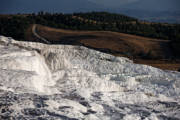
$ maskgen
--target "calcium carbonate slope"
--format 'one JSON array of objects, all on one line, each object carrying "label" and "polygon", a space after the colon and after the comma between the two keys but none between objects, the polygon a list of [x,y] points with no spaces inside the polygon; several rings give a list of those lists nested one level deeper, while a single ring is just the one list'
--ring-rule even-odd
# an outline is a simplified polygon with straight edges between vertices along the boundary
[{"label": "calcium carbonate slope", "polygon": [[149,120],[180,119],[180,73],[171,71],[165,71],[145,65],[134,64],[131,60],[121,57],[116,57],[80,46],[60,45],[47,45],[39,43],[27,42],[20,42],[6,37],[0,36],[0,90],[2,91],[0,95],[0,102],[5,110],[5,112],[1,112],[0,117],[11,117],[15,119],[29,119],[33,118],[38,119],[42,118],[47,119],[63,119],[98,120],[117,120],[121,119],[128,120],[140,120],[142,119]]}]

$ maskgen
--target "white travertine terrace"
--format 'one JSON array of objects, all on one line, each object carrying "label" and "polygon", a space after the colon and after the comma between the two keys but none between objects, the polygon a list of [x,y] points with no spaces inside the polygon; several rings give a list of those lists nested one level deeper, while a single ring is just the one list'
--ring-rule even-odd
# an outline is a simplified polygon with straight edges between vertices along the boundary
[{"label": "white travertine terrace", "polygon": [[[46,115],[41,115],[41,117],[52,117],[52,119],[60,119],[63,115],[70,119],[73,118],[83,120],[117,120],[121,119],[126,120],[139,120],[143,119],[148,120],[176,119],[180,119],[180,73],[171,71],[165,71],[145,65],[134,64],[131,60],[121,57],[116,57],[80,46],[62,45],[48,45],[40,43],[26,42],[20,42],[0,35],[0,90],[7,92],[11,92],[14,94],[19,94],[21,97],[24,94],[43,96],[49,97],[44,101],[47,106],[42,109],[48,111]],[[22,111],[28,107],[32,108],[36,110],[32,100],[28,99],[27,101],[23,100],[19,103],[15,102],[10,108],[14,110],[12,114],[15,118],[19,115],[25,115]],[[89,105],[85,105],[81,103],[82,100],[77,99],[77,95],[84,100]],[[60,116],[53,116],[48,112],[54,112]],[[59,93],[60,96],[69,96],[67,97],[57,97]]]}]

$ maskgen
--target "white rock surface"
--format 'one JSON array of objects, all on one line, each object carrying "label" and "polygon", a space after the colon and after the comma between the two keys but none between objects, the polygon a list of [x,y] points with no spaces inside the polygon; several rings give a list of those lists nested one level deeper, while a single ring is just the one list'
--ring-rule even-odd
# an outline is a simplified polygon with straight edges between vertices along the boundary
[{"label": "white rock surface", "polygon": [[0,115],[1,119],[9,118],[20,119],[42,119],[40,118],[48,119],[77,120],[75,119],[84,120],[139,120],[143,119],[148,120],[157,120],[180,119],[180,72],[165,71],[145,65],[134,64],[131,60],[121,57],[116,57],[93,50],[81,46],[59,45],[47,45],[39,43],[27,42],[20,42],[6,37],[0,36],[0,105],[2,106]]}]

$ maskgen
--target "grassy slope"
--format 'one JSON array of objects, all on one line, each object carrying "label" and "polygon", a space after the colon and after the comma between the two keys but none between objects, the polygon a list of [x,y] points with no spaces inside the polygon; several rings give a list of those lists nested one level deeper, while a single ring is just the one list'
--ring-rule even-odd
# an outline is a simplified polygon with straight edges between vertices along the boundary
[{"label": "grassy slope", "polygon": [[[66,44],[82,45],[95,49],[105,52],[107,52],[117,56],[123,56],[128,57],[132,59],[137,63],[141,64],[145,64],[164,69],[175,70],[176,70],[180,67],[180,63],[172,61],[166,60],[164,59],[169,59],[172,55],[171,49],[169,46],[169,41],[167,40],[161,40],[148,38],[132,35],[124,34],[122,33],[98,31],[74,31],[70,30],[56,29],[40,25],[37,25],[37,31],[39,35],[45,38],[55,44],[57,43]],[[31,26],[26,33],[26,39],[31,41],[36,40],[36,39],[31,32]]]}]

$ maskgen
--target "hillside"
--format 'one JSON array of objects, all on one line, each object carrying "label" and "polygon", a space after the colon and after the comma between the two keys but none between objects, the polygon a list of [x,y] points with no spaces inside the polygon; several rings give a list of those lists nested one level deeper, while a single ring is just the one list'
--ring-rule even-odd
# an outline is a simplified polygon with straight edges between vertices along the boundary
[{"label": "hillside", "polygon": [[[169,41],[167,40],[162,40],[154,39],[143,37],[132,35],[114,32],[106,31],[76,31],[72,30],[56,29],[40,25],[35,25],[36,27],[36,32],[41,36],[50,42],[50,44],[68,44],[81,45],[88,46],[93,48],[106,49],[113,52],[114,50],[114,55],[117,51],[117,55],[119,53],[125,54],[124,55],[129,53],[130,54],[135,57],[143,57],[139,54],[148,54],[151,50],[152,54],[154,53],[154,58],[167,58],[172,55],[171,51],[168,46]],[[26,40],[31,41],[29,38],[32,38],[28,36],[27,35]],[[169,55],[168,53],[167,51],[169,51]],[[153,56],[152,55],[152,58],[153,60]]]},{"label": "hillside", "polygon": [[[135,18],[130,17],[123,15],[104,12],[77,13],[69,14],[56,13],[52,14],[50,13],[40,12],[37,14],[29,14],[7,15],[0,15],[0,34],[6,36],[10,36],[16,39],[23,41],[30,41],[43,42],[32,35],[32,25],[37,24],[51,27],[52,28],[44,27],[42,29],[38,26],[37,32],[53,44],[74,44],[83,45],[104,52],[119,56],[125,56],[135,60],[134,61],[138,63],[142,63],[150,65],[164,69],[177,70],[179,69],[179,65],[180,51],[179,47],[180,43],[179,37],[180,31],[180,25],[178,24],[156,23],[141,21]],[[58,33],[57,30],[51,28],[62,29]],[[71,30],[70,34],[65,33]]]},{"label": "hillside", "polygon": [[36,30],[37,34],[43,38],[45,38],[51,44],[56,44],[77,45],[81,45],[93,49],[107,53],[109,53],[116,56],[122,56],[127,57],[133,60],[137,63],[141,64],[145,64],[152,65],[152,66],[164,69],[174,70],[178,70],[180,67],[180,63],[177,61],[172,61],[173,53],[168,40],[164,40],[156,39],[149,38],[126,34],[114,32],[100,31],[77,31],[60,29],[56,29],[40,25],[35,25],[31,26],[26,33],[26,40],[29,41],[40,41],[44,43],[44,41],[42,41],[35,36],[32,32],[32,27],[36,26]]},{"label": "hillside", "polygon": [[152,120],[170,120],[168,119],[176,120],[180,119],[180,73],[178,72],[166,71],[151,67],[151,66],[135,64],[129,59],[122,57],[117,57],[87,48],[82,46],[64,45],[50,45],[34,42],[24,42],[15,40],[11,38],[0,36],[0,92],[0,101],[1,105],[0,110],[0,120],[15,119],[15,120],[24,119],[35,119],[40,120],[44,119],[63,120],[130,120],[139,120],[143,119]]},{"label": "hillside", "polygon": [[24,39],[24,31],[32,24],[39,24],[51,27],[75,30],[85,30],[106,31],[112,31],[131,34],[148,37],[155,38],[171,40],[179,40],[180,26],[179,24],[156,23],[141,21],[135,18],[134,18],[119,14],[115,14],[104,12],[79,13],[68,14],[58,13],[51,14],[51,13],[40,12],[37,14],[34,13],[30,14],[8,15],[0,15],[0,34],[13,37],[17,39]]}]

